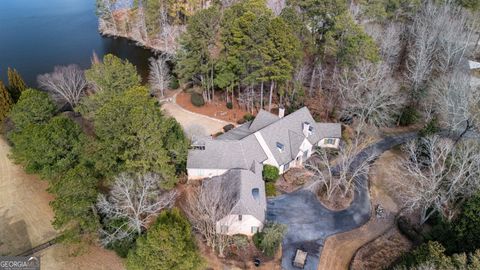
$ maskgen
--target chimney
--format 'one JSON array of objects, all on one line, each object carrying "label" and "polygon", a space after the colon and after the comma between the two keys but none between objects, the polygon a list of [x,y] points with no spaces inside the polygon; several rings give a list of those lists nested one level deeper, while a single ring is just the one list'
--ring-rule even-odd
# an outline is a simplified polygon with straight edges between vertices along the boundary
[{"label": "chimney", "polygon": [[306,122],[304,122],[303,125],[303,133],[305,137],[309,137],[307,136],[311,135],[310,127],[310,123]]},{"label": "chimney", "polygon": [[285,108],[283,107],[279,107],[278,116],[279,118],[283,118],[285,114]]}]

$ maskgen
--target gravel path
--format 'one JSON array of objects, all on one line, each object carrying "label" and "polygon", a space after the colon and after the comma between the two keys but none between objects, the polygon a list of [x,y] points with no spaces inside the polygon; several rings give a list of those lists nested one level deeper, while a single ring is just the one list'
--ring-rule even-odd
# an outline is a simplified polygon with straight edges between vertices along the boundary
[{"label": "gravel path", "polygon": [[47,182],[39,179],[37,176],[26,174],[21,166],[14,164],[8,157],[10,148],[5,140],[0,135],[0,255],[16,255],[52,239],[56,237],[57,233],[52,226],[53,213],[49,205],[52,196],[46,192]]},{"label": "gravel path", "polygon": [[176,93],[173,98],[172,102],[166,102],[162,104],[162,107],[167,114],[175,118],[181,125],[190,138],[193,136],[206,136],[211,135],[223,130],[224,126],[230,123],[203,115],[189,111],[185,109],[178,105],[175,101]]},{"label": "gravel path", "polygon": [[[371,208],[368,187],[368,179],[365,174],[357,179],[358,186],[355,192],[354,199],[349,208],[341,211],[331,211],[323,206],[312,192],[306,189],[302,189],[298,191],[280,196],[269,200],[267,207],[267,219],[269,220],[288,225],[288,230],[282,244],[282,269],[297,269],[292,264],[296,249],[300,248],[308,252],[308,257],[304,269],[311,270],[317,270],[322,248],[325,240],[328,236],[339,233],[349,231],[366,223],[370,218]],[[352,166],[359,164],[370,155],[377,156],[397,145],[404,143],[416,137],[418,135],[415,132],[386,138],[378,142],[367,147],[358,154]]]}]

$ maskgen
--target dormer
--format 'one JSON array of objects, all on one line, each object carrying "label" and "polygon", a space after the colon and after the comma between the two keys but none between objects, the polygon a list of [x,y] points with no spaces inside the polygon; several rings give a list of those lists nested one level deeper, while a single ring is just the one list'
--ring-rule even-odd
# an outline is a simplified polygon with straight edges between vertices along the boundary
[{"label": "dormer", "polygon": [[195,150],[205,150],[205,142],[203,141],[194,141],[191,146],[192,149]]},{"label": "dormer", "polygon": [[307,137],[308,137],[313,134],[314,130],[314,127],[308,122],[303,122],[302,124],[302,128],[304,136]]},{"label": "dormer", "polygon": [[284,152],[285,148],[285,147],[282,143],[278,142],[277,141],[276,146],[278,151],[280,152]]}]

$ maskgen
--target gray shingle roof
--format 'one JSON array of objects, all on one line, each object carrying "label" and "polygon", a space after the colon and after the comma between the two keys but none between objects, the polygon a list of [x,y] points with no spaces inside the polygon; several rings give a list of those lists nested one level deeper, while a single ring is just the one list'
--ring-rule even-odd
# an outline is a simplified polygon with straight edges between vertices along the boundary
[{"label": "gray shingle roof", "polygon": [[324,138],[341,138],[342,134],[341,133],[341,124],[337,123],[316,123],[316,129],[318,132],[320,138],[318,139],[320,140]]},{"label": "gray shingle roof", "polygon": [[[187,161],[187,168],[214,169],[226,169],[237,168],[248,169],[252,161],[263,162],[267,157],[257,140],[254,133],[258,131],[262,136],[277,162],[281,165],[290,161],[298,154],[301,144],[305,138],[303,131],[303,123],[309,123],[313,128],[312,134],[307,137],[308,141],[312,144],[316,144],[323,138],[341,138],[341,125],[337,123],[316,123],[307,107],[304,107],[282,118],[265,111],[261,110],[253,122],[250,122],[236,128],[220,136],[215,140],[209,138],[205,140],[205,150],[190,150]],[[277,143],[281,143],[285,146],[283,151],[279,151],[277,147]]]},{"label": "gray shingle roof", "polygon": [[198,139],[197,142],[205,146],[205,150],[195,150],[193,149],[188,152],[187,164],[187,168],[212,169],[230,169],[234,168],[249,169],[253,161],[262,162],[267,159],[267,157],[253,134],[241,140],[215,140],[209,137]]},{"label": "gray shingle roof", "polygon": [[240,140],[269,125],[280,119],[278,116],[264,110],[260,110],[254,120],[246,123],[231,130],[217,137],[217,139],[224,140]]},{"label": "gray shingle roof", "polygon": [[[313,125],[316,123],[309,111],[306,107],[302,107],[302,108],[284,117],[272,124],[264,128],[259,131],[277,161],[280,165],[284,164],[292,160],[292,156],[298,154],[299,148],[292,149],[292,147],[286,147],[284,152],[277,151],[276,143],[279,142],[285,145],[290,145],[290,132],[296,133],[304,138],[303,131],[303,123],[307,122]],[[318,131],[314,128],[313,134],[306,138],[313,144],[317,143],[321,139]]]},{"label": "gray shingle roof", "polygon": [[248,122],[235,128],[221,135],[216,137],[217,140],[240,140],[244,138],[253,133],[250,129],[250,124],[251,126],[252,122]]},{"label": "gray shingle roof", "polygon": [[280,119],[277,115],[273,114],[262,109],[259,112],[251,124],[249,128],[252,133],[257,131],[275,122]]},{"label": "gray shingle roof", "polygon": [[[208,189],[210,185],[221,185],[220,189],[223,195],[222,198],[225,201],[221,204],[231,206],[229,214],[236,215],[252,215],[262,222],[265,220],[266,202],[266,198],[264,184],[261,174],[261,165],[256,162],[257,169],[257,173],[252,172],[251,170],[237,169],[228,170],[224,175],[217,176],[204,180],[203,184]],[[255,199],[252,192],[256,187],[258,190],[258,195]]]}]

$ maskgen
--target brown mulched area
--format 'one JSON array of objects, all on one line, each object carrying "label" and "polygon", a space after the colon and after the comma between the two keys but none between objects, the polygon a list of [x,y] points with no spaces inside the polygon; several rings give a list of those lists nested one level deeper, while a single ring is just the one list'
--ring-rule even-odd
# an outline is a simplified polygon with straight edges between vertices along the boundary
[{"label": "brown mulched area", "polygon": [[227,109],[226,104],[224,97],[219,95],[216,96],[214,101],[210,103],[206,102],[204,106],[200,107],[194,106],[191,102],[191,94],[183,91],[177,95],[176,99],[176,103],[185,109],[193,112],[205,115],[211,117],[226,121],[236,123],[240,118],[241,120],[246,113],[247,115],[247,111],[241,109],[236,100],[235,102],[234,100],[233,109]]},{"label": "brown mulched area", "polygon": [[404,253],[412,248],[412,243],[404,236],[400,232],[396,226],[395,226],[384,234],[376,239],[360,248],[355,255],[350,266],[350,270],[362,270],[366,269],[373,270],[379,270],[384,269],[390,265]]},{"label": "brown mulched area", "polygon": [[[200,252],[203,258],[205,259],[207,267],[206,269],[219,270],[233,270],[248,269],[271,270],[281,270],[281,250],[279,249],[273,258],[269,258],[264,256],[252,245],[245,251],[239,254],[235,254],[231,253],[227,254],[225,258],[220,258],[212,252],[210,248],[205,245],[197,235],[196,237]],[[254,258],[259,258],[261,262],[260,266],[256,267],[254,264]]]},{"label": "brown mulched area", "polygon": [[288,171],[276,181],[275,185],[280,192],[285,193],[289,193],[298,189],[311,179],[312,173],[304,168],[293,168]]},{"label": "brown mulched area", "polygon": [[322,191],[317,192],[317,197],[322,205],[331,210],[336,211],[344,210],[344,209],[348,208],[353,200],[353,190],[351,190],[346,194],[348,195],[344,196],[339,192],[334,193],[330,198],[331,199],[327,199]]}]

